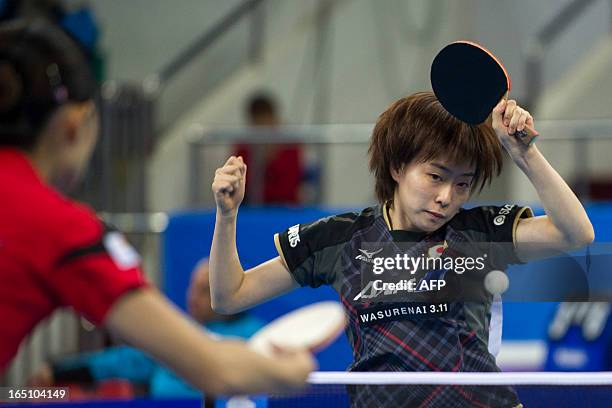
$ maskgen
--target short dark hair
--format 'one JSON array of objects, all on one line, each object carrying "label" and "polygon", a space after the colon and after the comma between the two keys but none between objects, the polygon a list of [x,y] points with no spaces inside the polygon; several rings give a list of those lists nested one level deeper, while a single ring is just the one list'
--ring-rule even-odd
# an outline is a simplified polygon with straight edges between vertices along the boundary
[{"label": "short dark hair", "polygon": [[447,159],[455,163],[468,163],[475,166],[476,173],[472,187],[479,186],[479,191],[495,176],[500,175],[503,165],[502,147],[490,124],[470,125],[455,118],[444,109],[432,92],[420,92],[400,99],[387,108],[379,117],[373,131],[368,151],[370,171],[375,175],[375,192],[378,200],[382,203],[392,199],[397,185],[391,174],[391,169],[399,170],[405,165],[415,162],[424,162],[440,157]]},{"label": "short dark hair", "polygon": [[82,102],[96,98],[97,86],[86,59],[76,43],[61,29],[41,19],[34,20],[15,20],[0,25],[0,145],[9,145],[30,150],[36,143],[40,132],[53,112],[65,102]]},{"label": "short dark hair", "polygon": [[272,115],[274,116],[278,114],[277,110],[277,104],[274,98],[270,95],[263,92],[259,92],[250,97],[246,105],[246,113],[250,119],[260,115]]}]

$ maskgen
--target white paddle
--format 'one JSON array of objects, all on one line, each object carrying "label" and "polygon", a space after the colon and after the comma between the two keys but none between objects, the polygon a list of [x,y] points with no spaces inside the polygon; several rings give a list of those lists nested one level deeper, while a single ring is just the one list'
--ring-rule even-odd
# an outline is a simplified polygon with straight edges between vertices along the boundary
[{"label": "white paddle", "polygon": [[249,345],[253,350],[268,356],[273,356],[275,348],[291,350],[305,348],[313,352],[317,352],[329,345],[341,334],[347,323],[345,312],[340,303],[329,301],[325,301],[306,306],[289,313],[271,322],[256,333],[249,341]]},{"label": "white paddle", "polygon": [[[273,357],[275,348],[288,350],[305,348],[314,353],[323,349],[334,341],[344,329],[347,323],[347,319],[343,308],[338,302],[326,301],[306,306],[298,309],[276,319],[258,331],[248,342],[251,349],[269,357]],[[255,408],[256,404],[246,396],[237,396],[229,399],[226,404],[226,408]]]}]

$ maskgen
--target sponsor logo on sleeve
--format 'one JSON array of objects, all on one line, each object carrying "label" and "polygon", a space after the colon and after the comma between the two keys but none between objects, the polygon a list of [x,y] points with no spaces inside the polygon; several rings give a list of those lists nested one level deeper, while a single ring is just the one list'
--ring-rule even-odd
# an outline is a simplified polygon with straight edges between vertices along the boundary
[{"label": "sponsor logo on sleeve", "polygon": [[493,221],[494,225],[499,226],[503,225],[504,224],[506,220],[506,216],[511,213],[512,208],[516,205],[512,205],[508,204],[502,207]]},{"label": "sponsor logo on sleeve", "polygon": [[299,233],[300,229],[299,224],[296,224],[288,229],[288,237],[289,243],[291,248],[295,248],[300,241],[300,238]]},{"label": "sponsor logo on sleeve", "polygon": [[130,269],[138,266],[141,262],[141,258],[135,249],[131,246],[120,232],[115,231],[105,234],[103,240],[103,244],[114,263],[121,269]]}]

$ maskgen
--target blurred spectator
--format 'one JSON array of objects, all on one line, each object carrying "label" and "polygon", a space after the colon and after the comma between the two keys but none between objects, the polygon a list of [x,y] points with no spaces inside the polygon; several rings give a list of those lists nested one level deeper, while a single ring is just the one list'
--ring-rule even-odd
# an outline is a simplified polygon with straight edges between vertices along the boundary
[{"label": "blurred spectator", "polygon": [[[67,357],[42,367],[30,380],[32,386],[51,386],[57,384],[81,384],[85,385],[96,384],[113,379],[129,380],[138,389],[144,388],[146,393],[153,398],[180,398],[201,397],[201,393],[186,383],[172,372],[139,350],[128,346],[118,346],[99,351]],[[264,322],[245,312],[231,316],[218,314],[212,310],[210,301],[208,260],[204,259],[194,269],[187,293],[187,304],[189,314],[209,331],[224,337],[248,338],[263,326]]]},{"label": "blurred spectator", "polygon": [[245,143],[236,145],[232,155],[241,156],[247,165],[247,190],[244,201],[249,204],[298,204],[302,203],[300,191],[303,177],[303,168],[302,147],[298,144],[275,144],[274,140],[281,122],[277,105],[272,97],[263,93],[257,93],[250,98],[244,108],[249,127],[263,131],[269,131],[269,137],[270,143],[258,144],[251,144]]}]

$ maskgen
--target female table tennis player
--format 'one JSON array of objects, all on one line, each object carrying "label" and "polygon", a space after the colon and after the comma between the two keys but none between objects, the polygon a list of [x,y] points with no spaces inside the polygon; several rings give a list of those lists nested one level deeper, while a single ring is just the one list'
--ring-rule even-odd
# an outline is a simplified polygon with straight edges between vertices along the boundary
[{"label": "female table tennis player", "polygon": [[17,351],[19,344],[38,323],[58,307],[69,306],[96,323],[105,325],[126,340],[157,358],[199,388],[212,394],[276,390],[301,386],[314,365],[311,355],[304,350],[283,354],[274,359],[265,358],[247,349],[241,342],[215,342],[180,313],[158,292],[146,283],[140,271],[139,257],[118,232],[107,229],[91,210],[64,197],[54,186],[70,187],[76,181],[88,162],[98,135],[98,113],[94,102],[95,84],[77,46],[63,32],[40,21],[28,23],[17,22],[0,25],[0,245],[0,373]]},{"label": "female table tennis player", "polygon": [[[244,193],[247,168],[240,157],[231,157],[216,173],[212,186],[217,208],[216,224],[210,257],[210,276],[213,308],[222,312],[233,313],[300,286],[332,285],[339,295],[349,317],[347,333],[355,358],[349,371],[466,371],[477,372],[500,371],[488,349],[491,315],[490,300],[475,304],[457,302],[439,317],[426,319],[392,317],[367,325],[360,317],[368,313],[370,305],[363,300],[360,274],[364,243],[411,241],[417,249],[444,242],[452,247],[454,243],[490,242],[489,269],[503,269],[509,264],[540,257],[550,250],[565,250],[586,245],[594,239],[594,231],[582,205],[564,181],[546,160],[535,145],[527,147],[511,135],[534,122],[531,115],[513,101],[499,102],[492,115],[492,125],[467,125],[446,112],[431,92],[421,92],[398,100],[380,115],[373,131],[369,149],[369,164],[375,178],[375,192],[380,204],[356,213],[343,214],[292,227],[274,237],[279,256],[247,271],[242,270],[236,247],[235,234],[238,210]],[[351,400],[354,407],[391,406],[411,407],[422,406],[443,407],[484,406],[507,407],[520,406],[517,397],[511,387],[450,387],[442,386],[374,387],[362,386],[351,391]],[[539,193],[546,215],[533,218],[530,208],[513,205],[476,207],[468,210],[462,209],[468,198],[502,170],[502,145]]]}]

